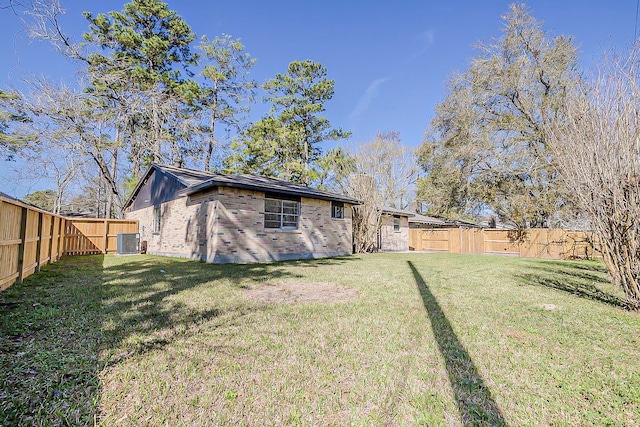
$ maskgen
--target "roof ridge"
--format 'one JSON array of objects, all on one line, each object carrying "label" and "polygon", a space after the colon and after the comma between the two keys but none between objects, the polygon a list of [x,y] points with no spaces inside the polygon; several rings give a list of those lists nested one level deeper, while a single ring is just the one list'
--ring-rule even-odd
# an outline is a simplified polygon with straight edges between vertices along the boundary
[{"label": "roof ridge", "polygon": [[195,172],[201,174],[210,175],[212,176],[218,175],[220,175],[213,172],[183,167],[179,167],[171,165],[159,164],[155,164],[158,168],[165,169],[170,169],[189,172]]},{"label": "roof ridge", "polygon": [[303,195],[329,200],[342,201],[353,204],[357,204],[361,203],[357,199],[344,195],[324,190],[314,188],[295,183],[274,178],[251,174],[242,174],[232,175],[218,174],[200,183],[195,183],[182,190],[183,194],[191,194],[209,187],[215,185],[252,189],[257,189],[261,191],[289,194]]}]

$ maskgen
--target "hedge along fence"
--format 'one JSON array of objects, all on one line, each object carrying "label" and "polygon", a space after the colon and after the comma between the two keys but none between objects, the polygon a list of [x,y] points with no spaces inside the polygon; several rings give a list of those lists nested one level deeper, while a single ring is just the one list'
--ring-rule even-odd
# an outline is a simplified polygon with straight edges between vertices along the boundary
[{"label": "hedge along fence", "polygon": [[67,218],[44,211],[20,202],[0,196],[0,291],[40,270],[41,266],[57,261],[64,255],[104,254],[117,252],[117,233],[138,232],[138,222],[134,220]]},{"label": "hedge along fence", "polygon": [[557,259],[592,258],[600,257],[599,246],[594,240],[593,233],[560,229],[542,229],[506,230],[471,228],[467,229],[459,228],[440,228],[436,229],[410,229],[409,238],[409,245],[411,250],[436,252],[486,254],[536,258]]}]

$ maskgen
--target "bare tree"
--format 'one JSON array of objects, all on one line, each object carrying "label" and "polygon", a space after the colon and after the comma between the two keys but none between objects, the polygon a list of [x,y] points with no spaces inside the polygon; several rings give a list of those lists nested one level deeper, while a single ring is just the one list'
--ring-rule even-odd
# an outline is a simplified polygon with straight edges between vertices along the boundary
[{"label": "bare tree", "polygon": [[86,100],[89,95],[75,91],[63,85],[57,86],[42,80],[32,79],[31,84],[31,93],[28,100],[23,94],[24,109],[28,111],[32,120],[29,124],[30,131],[37,130],[41,147],[34,151],[42,153],[45,160],[48,155],[47,148],[64,151],[69,156],[75,156],[78,160],[87,161],[95,166],[105,183],[111,203],[118,207],[122,207],[122,191],[117,178],[117,157],[121,142],[116,131],[114,136],[113,130],[118,116],[96,108]]},{"label": "bare tree", "polygon": [[29,3],[23,2],[19,4],[29,18],[22,18],[23,15],[16,13],[20,18],[26,30],[29,37],[35,40],[45,41],[51,44],[57,51],[66,56],[73,59],[86,61],[86,56],[82,51],[83,45],[76,42],[63,30],[60,21],[61,18],[66,12],[59,0],[31,0]]},{"label": "bare tree", "polygon": [[51,211],[56,214],[60,214],[69,193],[74,183],[79,176],[80,170],[86,162],[86,157],[70,156],[68,152],[64,149],[64,144],[58,144],[54,141],[48,139],[46,140],[41,140],[39,144],[30,147],[22,152],[21,157],[25,163],[36,166],[27,168],[21,167],[14,167],[14,175],[16,180],[38,181],[44,179],[51,181],[54,186],[52,193]]},{"label": "bare tree", "polygon": [[354,207],[354,240],[356,252],[368,252],[376,250],[377,236],[381,226],[381,213],[383,207],[405,208],[412,199],[412,193],[418,169],[412,151],[401,144],[399,133],[395,132],[380,132],[373,141],[360,145],[354,158],[354,164],[355,172],[347,178],[346,193],[352,197],[361,200],[362,204]]},{"label": "bare tree", "polygon": [[372,175],[361,173],[351,174],[348,180],[347,194],[362,201],[362,204],[354,206],[353,225],[354,251],[357,253],[371,252],[376,249],[377,235],[381,225],[381,212],[380,208],[383,203],[380,191],[375,179]]},{"label": "bare tree", "polygon": [[365,173],[375,178],[375,183],[380,195],[382,205],[400,209],[406,208],[413,197],[413,188],[417,177],[418,169],[413,152],[407,147],[402,145],[399,133],[394,131],[378,132],[373,141],[360,145],[356,155],[356,169],[361,173]]},{"label": "bare tree", "polygon": [[628,57],[611,56],[606,58],[596,78],[590,83],[585,83],[571,94],[563,111],[564,119],[550,128],[552,151],[563,179],[577,203],[589,215],[593,229],[597,236],[613,282],[624,290],[628,307],[634,310],[640,310],[640,77],[637,45]]}]

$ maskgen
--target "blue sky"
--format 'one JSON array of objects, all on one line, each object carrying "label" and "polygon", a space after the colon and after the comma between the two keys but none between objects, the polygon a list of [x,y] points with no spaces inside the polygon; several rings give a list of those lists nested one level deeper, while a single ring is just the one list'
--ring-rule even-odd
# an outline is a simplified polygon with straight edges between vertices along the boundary
[{"label": "blue sky", "polygon": [[[464,69],[469,60],[478,53],[472,47],[479,41],[489,41],[500,34],[503,16],[508,10],[509,1],[489,0],[408,1],[346,0],[302,1],[261,1],[255,0],[216,2],[188,0],[168,0],[169,6],[184,18],[198,36],[206,35],[212,38],[223,33],[242,39],[248,52],[258,60],[251,75],[260,83],[285,70],[290,61],[309,59],[320,62],[328,69],[328,77],[336,81],[334,98],[326,104],[326,115],[334,126],[353,132],[352,138],[340,144],[347,147],[371,140],[378,131],[398,131],[405,145],[419,145],[439,102],[444,97],[446,80],[454,70]],[[637,0],[554,0],[526,1],[529,9],[551,35],[571,35],[579,47],[581,59],[585,67],[594,64],[603,52],[613,47],[624,48],[633,40],[636,29]],[[58,54],[46,43],[30,42],[22,31],[19,19],[6,8],[0,11],[0,88],[21,87],[21,81],[30,75],[45,76],[54,81],[73,82],[76,65]],[[65,31],[77,40],[88,27],[81,13],[86,10],[97,13],[123,9],[124,1],[103,0],[97,1],[60,0],[67,13],[61,23]],[[35,189],[46,188],[46,183],[19,185],[7,182],[10,166],[0,160],[0,191],[19,197]],[[265,109],[255,108],[257,117]]]}]

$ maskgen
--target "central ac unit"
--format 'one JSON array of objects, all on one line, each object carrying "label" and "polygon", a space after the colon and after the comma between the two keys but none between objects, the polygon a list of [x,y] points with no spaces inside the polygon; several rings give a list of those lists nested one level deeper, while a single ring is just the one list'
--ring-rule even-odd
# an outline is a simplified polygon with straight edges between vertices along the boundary
[{"label": "central ac unit", "polygon": [[135,254],[139,253],[140,233],[120,233],[117,237],[117,254]]}]

